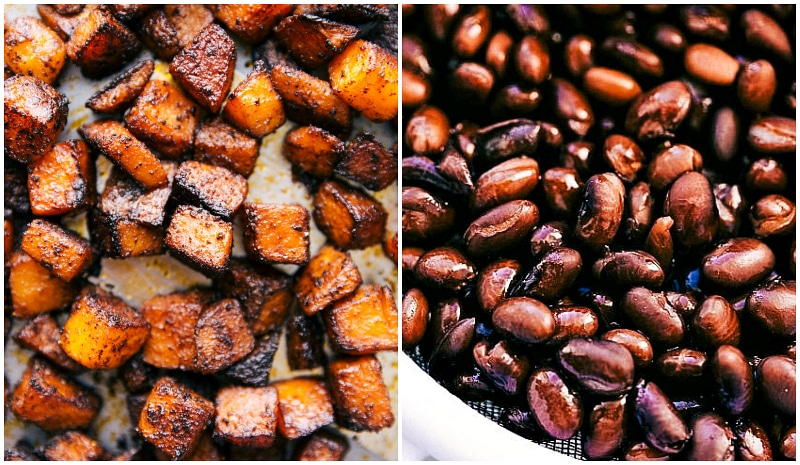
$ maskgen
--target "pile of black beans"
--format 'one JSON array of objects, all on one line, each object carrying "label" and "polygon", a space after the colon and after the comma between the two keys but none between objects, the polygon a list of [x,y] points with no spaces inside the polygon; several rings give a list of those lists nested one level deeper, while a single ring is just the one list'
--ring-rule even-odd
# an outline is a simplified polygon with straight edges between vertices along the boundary
[{"label": "pile of black beans", "polygon": [[490,400],[503,409],[503,424],[529,438],[580,439],[585,458],[720,460],[795,459],[796,343],[795,222],[796,119],[795,5],[551,5],[450,5],[403,5],[402,90],[404,140],[402,167],[403,349],[455,395],[470,401]]}]

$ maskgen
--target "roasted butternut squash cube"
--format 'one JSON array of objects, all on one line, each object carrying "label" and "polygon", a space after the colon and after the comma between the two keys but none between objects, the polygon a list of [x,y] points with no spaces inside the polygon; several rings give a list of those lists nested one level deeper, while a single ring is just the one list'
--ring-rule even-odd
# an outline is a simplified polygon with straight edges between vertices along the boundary
[{"label": "roasted butternut squash cube", "polygon": [[29,164],[28,185],[32,213],[36,215],[50,216],[74,213],[87,209],[95,202],[96,190],[95,161],[89,152],[88,146],[81,140],[69,140],[55,144],[51,150],[41,157]]},{"label": "roasted butternut squash cube", "polygon": [[258,145],[257,140],[236,129],[219,118],[208,121],[200,124],[195,135],[194,148],[194,160],[226,168],[245,177],[249,177],[255,167],[258,156]]},{"label": "roasted butternut squash cube", "polygon": [[143,438],[173,460],[181,459],[191,454],[205,430],[212,422],[215,412],[214,404],[190,389],[169,377],[163,377],[156,384],[148,396],[138,422],[138,431]]},{"label": "roasted butternut squash cube", "polygon": [[246,356],[254,348],[255,342],[254,336],[248,326],[239,304],[236,299],[226,299],[207,305],[200,317],[195,328],[195,341],[197,349],[197,354],[195,360],[195,369],[199,372],[205,374],[214,373],[229,367]]},{"label": "roasted butternut squash cube", "polygon": [[93,210],[88,217],[89,229],[94,244],[103,256],[113,258],[122,258],[159,255],[164,253],[164,239],[165,233],[163,228],[142,224],[128,218],[106,214],[101,211]]},{"label": "roasted butternut squash cube", "polygon": [[338,181],[328,180],[320,186],[314,198],[314,206],[313,217],[316,224],[329,240],[342,249],[362,249],[373,245],[380,244],[384,237],[387,213],[381,204],[374,199],[367,193]]},{"label": "roasted butternut squash cube", "polygon": [[13,308],[13,316],[19,318],[30,318],[37,315],[66,307],[72,303],[79,291],[77,284],[67,282],[53,274],[46,268],[23,251],[19,250],[13,253],[9,261],[9,291]]},{"label": "roasted butternut squash cube", "polygon": [[238,5],[230,4],[215,4],[209,6],[217,19],[223,23],[229,30],[246,43],[253,45],[260,43],[272,32],[273,27],[277,24],[293,10],[293,6],[288,4],[242,4]]},{"label": "roasted butternut squash cube", "polygon": [[62,369],[69,371],[81,371],[83,367],[70,358],[63,350],[59,343],[61,333],[61,329],[55,319],[50,315],[44,314],[38,316],[27,323],[23,327],[13,338],[21,345],[37,352]]},{"label": "roasted butternut squash cube", "polygon": [[11,401],[11,409],[17,417],[30,422],[49,432],[63,431],[73,429],[83,429],[89,427],[100,409],[100,398],[93,392],[68,378],[40,357],[32,357],[29,362],[19,384],[14,391]]},{"label": "roasted butternut squash cube", "polygon": [[191,160],[181,163],[176,173],[172,191],[172,195],[178,203],[199,206],[218,216],[229,219],[237,213],[244,202],[248,192],[248,183],[244,177],[225,168]]},{"label": "roasted butternut squash cube", "polygon": [[288,363],[291,370],[300,370],[311,369],[325,365],[326,359],[324,350],[325,330],[317,315],[307,315],[302,311],[298,309],[291,313],[287,322],[286,335],[286,346]]},{"label": "roasted butternut squash cube", "polygon": [[62,38],[37,18],[30,16],[21,16],[11,20],[5,29],[4,38],[4,64],[16,74],[32,76],[48,84],[53,84],[60,72],[65,62],[66,56],[66,48]]},{"label": "roasted butternut squash cube", "polygon": [[301,307],[307,315],[313,315],[339,299],[343,298],[355,291],[363,282],[359,271],[349,253],[341,251],[330,245],[322,247],[316,256],[300,271],[294,287],[294,292]]},{"label": "roasted butternut squash cube", "polygon": [[194,39],[207,27],[213,23],[214,18],[212,13],[206,6],[199,4],[168,4],[163,7],[170,21],[175,27],[177,39],[181,49],[191,46]]},{"label": "roasted butternut squash cube", "polygon": [[70,316],[64,326],[60,342],[63,349],[73,360],[90,369],[103,369],[120,367],[142,347],[149,334],[150,327],[142,315],[119,298],[96,287],[89,287],[84,289],[79,297],[73,304]]},{"label": "roasted butternut squash cube", "polygon": [[132,220],[144,225],[157,226],[162,226],[165,218],[167,204],[171,193],[173,181],[178,168],[178,163],[169,161],[161,163],[167,174],[167,182],[166,186],[150,189],[144,189],[140,184],[130,177],[122,170],[115,166],[106,182],[105,188],[98,203],[98,208],[102,213],[113,216]]},{"label": "roasted butternut squash cube", "polygon": [[200,105],[214,113],[218,112],[231,86],[236,59],[236,48],[234,42],[221,27],[215,24],[211,24],[205,28],[193,39],[192,44],[180,51],[173,59],[170,64],[170,73],[181,85]]},{"label": "roasted butternut squash cube", "polygon": [[272,84],[269,73],[265,70],[263,62],[256,61],[254,68],[242,82],[238,85],[229,98],[222,113],[226,121],[254,138],[261,138],[273,132],[286,122],[286,118],[282,101]]},{"label": "roasted butternut squash cube", "polygon": [[150,334],[143,347],[143,358],[145,362],[156,367],[167,369],[193,370],[197,353],[197,348],[194,335],[196,327],[205,306],[212,302],[213,294],[207,290],[193,290],[189,291],[155,296],[146,301],[141,308],[142,317],[150,324]]},{"label": "roasted butternut squash cube", "polygon": [[328,388],[322,379],[314,377],[297,377],[275,382],[271,385],[278,390],[278,429],[282,436],[288,439],[296,439],[310,434],[322,427],[334,422],[334,411],[331,396]]},{"label": "roasted butternut squash cube", "polygon": [[216,405],[217,413],[215,421],[215,435],[222,438],[231,443],[241,447],[267,448],[271,446],[276,436],[278,401],[278,390],[272,386],[254,387],[229,386],[220,390],[216,398]]},{"label": "roasted butternut squash cube", "polygon": [[166,61],[170,61],[182,48],[178,38],[178,33],[176,28],[166,13],[161,9],[156,9],[148,12],[144,18],[140,21],[138,32],[140,38],[146,47],[153,51],[157,58]]},{"label": "roasted butternut squash cube", "polygon": [[239,258],[233,258],[228,268],[215,282],[225,297],[237,299],[241,305],[247,320],[256,336],[260,336],[269,332],[278,330],[284,323],[289,313],[294,297],[292,290],[292,278],[280,271],[270,266],[255,263]]},{"label": "roasted butternut squash cube", "polygon": [[34,77],[23,75],[17,75],[4,80],[4,154],[17,161],[26,164],[42,156],[50,150],[67,123],[68,101],[65,95],[59,92],[48,84]]},{"label": "roasted butternut squash cube", "polygon": [[396,181],[398,173],[397,154],[393,151],[386,148],[372,135],[368,133],[362,133],[349,142],[342,158],[335,168],[335,173],[360,184],[370,190],[377,191],[384,189]]},{"label": "roasted butternut squash cube", "polygon": [[283,154],[293,165],[315,177],[323,178],[332,177],[336,165],[344,154],[345,144],[337,137],[325,130],[314,126],[303,126],[288,132],[283,147]]},{"label": "roasted butternut squash cube", "polygon": [[270,371],[272,367],[275,354],[278,348],[281,334],[280,329],[266,334],[256,340],[254,349],[244,358],[227,369],[223,373],[225,377],[232,380],[237,383],[253,386],[267,386],[270,379]]},{"label": "roasted butternut squash cube", "polygon": [[286,115],[292,120],[303,125],[314,125],[325,129],[338,136],[342,136],[350,130],[352,122],[351,110],[348,104],[334,93],[329,83],[313,76],[297,68],[283,64],[275,64],[270,71],[270,78],[276,92],[281,96]]},{"label": "roasted butternut squash cube", "polygon": [[367,118],[374,121],[387,121],[398,116],[398,65],[397,56],[375,44],[364,40],[355,40],[348,45],[342,53],[334,57],[329,63],[328,71],[334,92],[352,107],[358,110]]},{"label": "roasted butternut squash cube", "polygon": [[111,80],[108,84],[91,96],[86,102],[86,106],[97,113],[120,113],[129,108],[145,88],[154,70],[155,65],[153,60],[147,59],[139,62]]},{"label": "roasted butternut squash cube", "polygon": [[112,120],[93,122],[80,128],[80,133],[90,146],[107,157],[126,172],[144,187],[149,189],[165,186],[168,182],[167,172],[160,161],[148,148],[120,123]]},{"label": "roasted butternut squash cube", "polygon": [[58,277],[68,282],[73,280],[89,268],[93,263],[96,255],[90,243],[73,232],[65,229],[58,225],[42,219],[34,219],[22,235],[21,246],[22,250]]},{"label": "roasted butternut squash cube", "polygon": [[93,79],[97,79],[119,70],[141,51],[141,43],[134,33],[112,15],[104,9],[99,8],[90,12],[85,19],[78,24],[66,45],[67,56],[80,68],[84,76]]},{"label": "roasted butternut squash cube", "polygon": [[295,447],[291,460],[300,461],[343,461],[349,449],[348,439],[340,434],[326,428],[323,428],[300,440]]},{"label": "roasted butternut squash cube", "polygon": [[111,456],[99,443],[80,431],[70,431],[52,438],[42,447],[42,454],[47,460],[54,461],[84,461],[109,460]]},{"label": "roasted butternut squash cube", "polygon": [[346,357],[331,362],[328,367],[327,376],[334,404],[337,424],[354,431],[377,431],[392,426],[394,421],[389,394],[382,376],[382,367],[376,356],[370,355],[357,357]]},{"label": "roasted butternut squash cube", "polygon": [[195,103],[184,95],[174,86],[162,80],[149,80],[125,118],[125,125],[133,135],[150,147],[160,153],[165,157],[173,159],[179,158],[191,150],[195,129],[199,121],[199,109]]},{"label": "roasted butternut squash cube", "polygon": [[297,205],[275,204],[246,203],[244,207],[245,221],[245,229],[244,236],[247,253],[250,258],[269,264],[296,264],[301,265],[308,262],[310,255],[310,219],[308,211],[304,207]]},{"label": "roasted butternut squash cube", "polygon": [[64,41],[68,40],[78,26],[93,10],[97,9],[99,5],[95,4],[90,4],[82,5],[80,12],[73,14],[68,14],[60,12],[59,10],[64,11],[57,6],[59,5],[38,4],[37,9],[40,16],[45,25],[46,25],[60,36]]},{"label": "roasted butternut squash cube", "polygon": [[354,26],[311,15],[293,15],[284,19],[275,29],[276,38],[283,46],[287,48],[298,62],[307,69],[314,69],[327,62],[330,58],[344,50],[347,44],[358,35],[359,29]]},{"label": "roasted butternut squash cube", "polygon": [[371,285],[365,285],[349,296],[336,302],[323,312],[326,319],[329,339],[333,348],[339,352],[358,355],[369,354],[384,350],[396,350],[398,346],[397,327],[398,311],[391,291],[387,286]]},{"label": "roasted butternut squash cube", "polygon": [[141,17],[148,11],[156,6],[152,4],[109,4],[105,6],[118,20],[125,22],[129,22]]},{"label": "roasted butternut squash cube", "polygon": [[165,237],[165,243],[172,254],[188,265],[202,272],[212,275],[218,275],[227,269],[232,249],[233,237],[233,229],[232,224],[198,207],[181,205],[174,212]]}]

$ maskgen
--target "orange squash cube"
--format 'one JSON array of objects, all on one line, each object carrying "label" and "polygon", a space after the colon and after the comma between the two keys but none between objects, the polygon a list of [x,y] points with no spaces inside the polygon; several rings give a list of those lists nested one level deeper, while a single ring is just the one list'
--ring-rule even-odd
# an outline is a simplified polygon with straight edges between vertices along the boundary
[{"label": "orange squash cube", "polygon": [[355,40],[348,45],[342,53],[334,57],[329,63],[328,70],[333,90],[352,107],[360,111],[367,118],[374,121],[387,121],[397,116],[398,112],[398,61],[396,56],[376,44],[362,40]]},{"label": "orange squash cube", "polygon": [[322,379],[311,377],[299,377],[290,379],[278,381],[271,384],[278,390],[278,429],[283,436],[288,439],[296,439],[310,434],[322,427],[334,421],[334,411],[331,396],[328,388]]}]

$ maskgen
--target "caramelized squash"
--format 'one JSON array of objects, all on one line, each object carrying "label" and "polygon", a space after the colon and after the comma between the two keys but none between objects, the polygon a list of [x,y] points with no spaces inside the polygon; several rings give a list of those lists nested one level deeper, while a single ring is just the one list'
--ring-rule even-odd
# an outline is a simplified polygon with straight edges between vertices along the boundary
[{"label": "caramelized squash", "polygon": [[333,175],[334,169],[344,153],[345,145],[339,138],[324,129],[313,126],[303,126],[288,132],[283,145],[283,155],[296,167],[318,178],[327,178]]},{"label": "caramelized squash", "polygon": [[49,151],[66,125],[68,109],[68,101],[66,97],[51,86],[42,81],[30,76],[18,75],[4,80],[4,154],[21,163],[28,163],[42,156]]},{"label": "caramelized squash", "polygon": [[387,286],[365,285],[349,296],[336,302],[324,312],[328,330],[329,340],[334,349],[340,352],[358,355],[370,354],[383,350],[396,350],[398,346],[397,325],[398,311],[391,291]]},{"label": "caramelized squash", "polygon": [[79,291],[77,284],[67,282],[53,274],[47,269],[23,251],[16,251],[9,259],[10,268],[8,282],[13,310],[13,316],[19,318],[31,318],[37,315],[66,307],[72,303]]},{"label": "caramelized squash", "polygon": [[245,220],[245,229],[244,236],[248,257],[269,264],[296,264],[301,265],[308,262],[310,255],[310,215],[304,207],[297,205],[246,203],[244,208]]},{"label": "caramelized squash", "polygon": [[356,182],[371,190],[376,191],[382,190],[396,181],[398,175],[397,154],[393,151],[386,149],[375,137],[368,133],[362,133],[349,142],[341,160],[335,167],[335,173],[343,177]]},{"label": "caramelized squash", "polygon": [[65,62],[66,56],[66,48],[64,42],[56,33],[37,18],[30,16],[21,16],[11,20],[5,29],[4,38],[4,64],[16,74],[32,76],[48,84],[53,84],[60,72]]},{"label": "caramelized squash", "polygon": [[329,240],[342,249],[362,249],[373,245],[380,244],[384,237],[386,220],[388,215],[383,206],[368,194],[362,191],[335,180],[327,180],[320,186],[314,198],[314,206],[313,217],[316,224]]},{"label": "caramelized squash", "polygon": [[97,79],[119,70],[129,61],[139,54],[142,45],[134,33],[112,15],[101,7],[92,11],[77,25],[66,44],[66,52],[70,59],[80,68],[83,75],[91,79]]},{"label": "caramelized squash", "polygon": [[220,21],[239,38],[250,45],[254,45],[260,43],[271,33],[274,26],[293,10],[293,6],[288,4],[215,4],[209,6],[214,13],[215,17]]},{"label": "caramelized squash", "polygon": [[174,212],[166,234],[165,243],[171,253],[188,265],[202,272],[212,275],[217,275],[223,272],[227,268],[232,249],[233,239],[233,229],[232,224],[198,207],[181,205]]},{"label": "caramelized squash", "polygon": [[342,358],[331,362],[328,367],[327,374],[335,409],[337,424],[354,431],[378,431],[394,424],[394,416],[392,412],[390,397],[382,376],[382,368],[378,359],[371,355],[366,356]]},{"label": "caramelized squash", "polygon": [[343,461],[349,449],[348,439],[340,434],[326,428],[323,428],[300,440],[295,447],[291,460],[300,461]]},{"label": "caramelized squash", "polygon": [[259,387],[248,387],[230,386],[220,390],[217,395],[216,400],[217,415],[215,421],[215,435],[222,438],[231,443],[241,447],[267,448],[275,441],[277,427],[278,393],[276,388],[271,386]]},{"label": "caramelized squash", "polygon": [[282,45],[288,49],[296,60],[307,69],[312,70],[322,65],[335,55],[342,52],[349,42],[355,38],[360,31],[357,27],[323,18],[309,15],[292,15],[281,21],[275,29],[276,38]]},{"label": "caramelized squash", "polygon": [[61,329],[54,317],[48,314],[44,314],[38,316],[26,324],[13,338],[21,345],[37,352],[62,369],[69,371],[81,371],[83,367],[69,357],[63,350],[59,344]]},{"label": "caramelized squash", "polygon": [[139,62],[111,80],[108,84],[91,96],[86,102],[86,106],[92,110],[99,113],[121,113],[133,104],[137,97],[141,94],[149,80],[154,70],[155,65],[153,60],[148,59]]},{"label": "caramelized squash", "polygon": [[244,177],[225,168],[195,161],[185,161],[178,167],[173,186],[172,195],[178,203],[199,206],[216,215],[229,220],[237,213],[244,202],[248,192],[248,186],[247,181]]},{"label": "caramelized squash", "polygon": [[398,86],[398,64],[397,57],[376,44],[362,40],[355,40],[349,44],[343,52],[332,59],[329,64],[328,71],[334,92],[352,107],[358,110],[367,118],[374,121],[388,121],[397,116],[399,99]]},{"label": "caramelized squash", "polygon": [[50,216],[75,213],[88,209],[95,202],[96,192],[95,161],[89,152],[88,146],[81,140],[68,140],[54,145],[52,149],[29,165],[28,186],[32,213],[36,215]]},{"label": "caramelized squash", "polygon": [[301,307],[307,315],[315,314],[334,302],[345,297],[355,291],[361,284],[362,280],[359,270],[348,253],[341,251],[330,245],[326,245],[321,248],[317,255],[312,258],[307,266],[300,271],[294,287],[294,292]]},{"label": "caramelized squash", "polygon": [[246,178],[249,177],[255,167],[258,156],[258,144],[257,140],[240,131],[234,127],[226,123],[220,117],[200,124],[195,135],[193,160],[226,168]]},{"label": "caramelized squash", "polygon": [[42,219],[34,219],[22,236],[21,249],[58,277],[68,282],[76,278],[89,268],[93,263],[96,255],[90,243],[73,232],[65,229],[58,225]]},{"label": "caramelized squash", "polygon": [[275,382],[271,384],[278,390],[278,429],[282,436],[290,440],[309,435],[320,428],[334,421],[334,411],[330,391],[323,380],[315,377],[297,377]]},{"label": "caramelized squash", "polygon": [[47,460],[54,461],[86,461],[109,460],[111,456],[99,443],[80,431],[70,431],[52,438],[42,447],[42,454]]},{"label": "caramelized squash", "polygon": [[234,299],[225,299],[206,306],[197,323],[194,334],[197,353],[195,360],[195,369],[199,372],[205,374],[215,373],[229,367],[246,356],[254,348],[255,342],[254,336],[248,327],[238,302]]},{"label": "caramelized squash", "polygon": [[286,122],[286,117],[281,97],[274,88],[269,74],[265,69],[263,62],[257,61],[254,65],[254,69],[248,75],[236,88],[230,96],[222,114],[226,121],[254,138],[261,138],[273,132]]}]

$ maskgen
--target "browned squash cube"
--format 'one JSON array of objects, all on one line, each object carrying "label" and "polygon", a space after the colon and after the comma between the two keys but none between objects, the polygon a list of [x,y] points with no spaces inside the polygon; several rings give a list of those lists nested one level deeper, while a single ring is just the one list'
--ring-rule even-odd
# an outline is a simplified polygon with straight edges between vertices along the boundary
[{"label": "browned squash cube", "polygon": [[212,23],[214,19],[212,12],[206,6],[199,4],[168,4],[164,6],[164,10],[175,29],[179,45],[181,49],[191,46],[192,42],[201,32],[204,29]]},{"label": "browned squash cube", "polygon": [[121,366],[141,348],[148,336],[150,328],[146,320],[134,309],[126,304],[123,300],[96,287],[87,287],[73,304],[71,314],[64,326],[61,337],[61,346],[71,358],[87,368],[94,369],[116,368]]},{"label": "browned squash cube", "polygon": [[396,181],[398,175],[397,154],[385,148],[375,137],[368,133],[361,133],[349,143],[342,159],[335,167],[335,173],[356,182],[371,190],[376,191],[382,190]]},{"label": "browned squash cube", "polygon": [[155,296],[146,301],[140,309],[143,317],[151,327],[149,336],[143,347],[143,358],[145,362],[156,367],[167,369],[193,370],[197,349],[194,336],[196,327],[204,307],[212,301],[213,294],[207,290],[194,290],[190,291]]},{"label": "browned squash cube", "polygon": [[372,355],[364,356],[342,358],[331,362],[328,367],[327,376],[334,404],[337,424],[354,431],[377,431],[391,426],[394,422],[390,397],[382,376],[382,366],[376,357]]},{"label": "browned squash cube", "polygon": [[310,241],[309,237],[310,225],[309,213],[304,207],[297,205],[246,203],[244,207],[245,219],[245,231],[244,235],[247,252],[250,258],[269,264],[304,264],[308,262],[310,255]]},{"label": "browned squash cube", "polygon": [[152,4],[109,4],[105,6],[118,20],[125,22],[129,22],[141,17],[148,11],[156,6]]},{"label": "browned squash cube", "polygon": [[48,312],[66,307],[72,303],[78,293],[79,289],[76,283],[69,283],[54,275],[39,263],[24,252],[18,250],[10,257],[9,264],[10,268],[8,282],[13,309],[13,316],[19,318],[30,318],[42,313]]},{"label": "browned squash cube", "polygon": [[342,249],[362,249],[373,245],[380,244],[384,236],[387,213],[381,204],[374,199],[367,193],[338,181],[328,180],[320,186],[314,198],[314,206],[313,217],[316,224],[329,240]]},{"label": "browned squash cube", "polygon": [[105,188],[98,204],[99,210],[104,214],[132,220],[144,225],[157,226],[162,226],[165,218],[167,203],[171,193],[173,181],[178,168],[178,163],[168,161],[161,164],[167,173],[167,182],[166,186],[150,189],[144,189],[141,185],[118,168],[114,168],[106,182]]},{"label": "browned squash cube", "polygon": [[90,243],[73,232],[65,229],[58,225],[42,219],[34,219],[22,236],[21,249],[58,277],[68,282],[79,276],[93,264],[95,257],[95,253]]},{"label": "browned squash cube", "polygon": [[161,8],[149,11],[139,24],[138,34],[145,46],[154,52],[157,58],[166,61],[170,61],[182,48],[178,38],[178,33],[175,26],[172,22],[167,14]]},{"label": "browned squash cube", "polygon": [[11,409],[17,417],[30,422],[49,432],[88,428],[99,411],[101,401],[96,394],[68,378],[41,358],[33,357],[29,362],[19,384],[14,391],[11,401]]},{"label": "browned squash cube", "polygon": [[325,130],[314,126],[303,126],[288,132],[283,147],[283,154],[293,165],[315,177],[323,178],[332,177],[336,165],[344,154],[345,144],[337,137]]},{"label": "browned squash cube", "polygon": [[308,265],[301,270],[294,287],[294,291],[300,305],[307,315],[313,315],[339,299],[343,298],[355,291],[363,281],[355,263],[347,252],[343,252],[330,245],[322,247],[316,256],[311,259]]},{"label": "browned squash cube", "polygon": [[334,413],[331,395],[328,388],[323,380],[315,377],[297,377],[275,382],[271,385],[278,390],[278,428],[283,437],[290,439],[296,439],[310,434],[322,427],[334,421]]},{"label": "browned squash cube", "polygon": [[351,109],[348,104],[334,93],[329,83],[313,76],[297,68],[282,64],[271,67],[270,74],[271,81],[277,93],[281,96],[286,114],[292,120],[303,125],[312,125],[321,127],[341,137],[350,130],[352,119]]},{"label": "browned squash cube", "polygon": [[332,59],[328,66],[328,72],[334,92],[352,107],[358,110],[367,118],[374,121],[388,121],[398,116],[398,65],[397,56],[375,44],[364,40],[354,40],[348,45],[343,52]]},{"label": "browned squash cube", "polygon": [[99,443],[80,431],[70,431],[52,438],[42,447],[42,454],[48,461],[85,461],[108,460],[112,457]]},{"label": "browned squash cube", "polygon": [[193,98],[201,105],[214,113],[218,112],[231,86],[236,59],[236,48],[234,42],[221,27],[215,24],[211,24],[205,28],[193,39],[192,44],[179,52],[170,63],[170,73]]},{"label": "browned squash cube", "polygon": [[42,81],[30,76],[17,75],[4,80],[4,154],[15,160],[26,164],[40,157],[49,151],[66,125],[68,109],[68,101],[66,96]]},{"label": "browned squash cube", "polygon": [[138,431],[143,438],[173,460],[181,459],[191,454],[205,430],[211,423],[215,413],[214,404],[185,386],[168,377],[163,377],[156,384],[148,397],[138,422]]},{"label": "browned squash cube", "polygon": [[343,461],[349,449],[349,444],[347,438],[338,433],[326,428],[323,428],[300,440],[295,447],[291,460],[300,461]]},{"label": "browned squash cube", "polygon": [[150,151],[144,143],[139,140],[119,122],[107,120],[91,123],[81,127],[80,132],[89,145],[107,157],[125,171],[145,188],[155,188],[167,185],[168,181],[167,171],[162,165],[161,161]]},{"label": "browned squash cube", "polygon": [[93,242],[103,256],[113,258],[122,258],[159,255],[164,253],[164,241],[165,233],[163,228],[142,224],[127,218],[106,214],[97,210],[92,210],[88,218],[90,231]]},{"label": "browned squash cube", "polygon": [[181,163],[175,176],[172,193],[178,203],[199,206],[218,216],[229,219],[238,212],[248,193],[248,183],[244,177],[225,168],[191,160]]},{"label": "browned squash cube", "polygon": [[49,84],[53,84],[60,72],[65,62],[66,56],[66,48],[62,38],[37,18],[30,16],[20,16],[11,20],[5,29],[4,38],[4,64],[16,74],[32,76]]},{"label": "browned squash cube", "polygon": [[281,333],[279,329],[268,333],[262,336],[256,341],[254,349],[244,358],[227,369],[223,373],[225,377],[232,380],[237,383],[253,386],[267,386],[270,379],[270,371],[272,367],[275,354],[278,349]]},{"label": "browned squash cube", "polygon": [[66,45],[66,52],[69,57],[81,70],[84,76],[94,79],[100,78],[118,70],[139,53],[141,49],[141,43],[137,38],[135,34],[111,14],[103,9],[98,8],[90,12],[84,20],[77,25]]},{"label": "browned squash cube", "polygon": [[182,205],[177,208],[172,217],[165,240],[167,246],[171,253],[188,265],[205,273],[216,275],[220,274],[227,268],[232,249],[233,235],[232,224],[200,208],[191,206]]},{"label": "browned squash cube", "polygon": [[275,25],[292,12],[293,6],[286,4],[248,4],[244,5],[222,4],[209,5],[215,16],[219,20],[238,37],[247,43],[253,45],[260,43],[269,35]]},{"label": "browned squash cube", "polygon": [[391,291],[387,286],[371,285],[365,285],[349,296],[336,302],[324,312],[328,329],[329,339],[334,349],[340,352],[358,355],[369,354],[384,350],[396,350],[398,346],[397,327],[398,311]]},{"label": "browned squash cube", "polygon": [[254,348],[255,342],[254,336],[248,326],[239,304],[235,299],[226,299],[207,305],[200,317],[195,328],[195,341],[197,349],[197,354],[195,360],[195,369],[199,372],[205,374],[214,373],[229,367],[246,356]]},{"label": "browned squash cube", "polygon": [[99,5],[95,4],[78,5],[82,7],[79,12],[72,14],[63,13],[57,10],[58,5],[37,4],[37,9],[40,16],[45,24],[59,35],[64,40],[68,40],[78,26],[93,10],[97,9]]},{"label": "browned squash cube", "polygon": [[36,215],[51,216],[79,212],[86,209],[95,202],[96,192],[95,161],[89,152],[88,146],[81,140],[68,140],[54,145],[52,149],[43,156],[34,161],[29,166],[28,183],[32,214]]},{"label": "browned squash cube", "polygon": [[288,363],[291,370],[300,370],[311,369],[325,365],[326,359],[324,350],[325,330],[317,315],[307,315],[298,309],[292,312],[287,322],[286,335],[286,346]]},{"label": "browned squash cube", "polygon": [[214,282],[225,297],[237,299],[241,304],[247,320],[250,324],[255,335],[259,336],[279,329],[285,322],[295,297],[292,291],[292,278],[280,271],[270,266],[255,263],[239,258],[232,258],[228,269]]},{"label": "browned squash cube", "polygon": [[261,138],[273,132],[286,122],[286,118],[281,97],[276,91],[262,61],[257,61],[254,65],[254,69],[248,75],[236,88],[229,98],[222,113],[226,121],[254,138]]},{"label": "browned squash cube", "polygon": [[359,29],[354,26],[310,15],[292,15],[281,21],[275,30],[276,37],[281,44],[289,50],[297,61],[307,69],[314,69],[325,63],[333,56],[342,52],[349,42],[358,35]]},{"label": "browned squash cube", "polygon": [[111,80],[108,84],[91,96],[86,102],[86,106],[97,113],[121,113],[133,104],[137,97],[142,93],[154,70],[155,65],[153,60],[148,59],[139,62]]},{"label": "browned squash cube", "polygon": [[195,135],[194,148],[194,159],[201,162],[219,166],[226,168],[245,177],[249,177],[255,167],[258,155],[258,142],[244,133],[229,125],[219,118],[214,119],[200,124]]},{"label": "browned squash cube", "polygon": [[176,159],[189,152],[191,148],[195,129],[199,120],[199,109],[195,103],[184,95],[174,86],[162,80],[150,80],[130,110],[125,117],[125,125],[133,135],[146,144],[166,157]]},{"label": "browned squash cube", "polygon": [[55,319],[50,314],[43,314],[28,322],[13,338],[21,345],[37,352],[64,370],[73,371],[81,371],[83,367],[70,358],[63,350],[59,343],[61,333],[61,329]]},{"label": "browned squash cube", "polygon": [[278,393],[277,389],[271,386],[259,387],[248,387],[230,386],[220,390],[217,395],[216,400],[217,415],[215,421],[215,435],[222,438],[231,443],[241,447],[267,448],[275,441],[277,425]]}]

